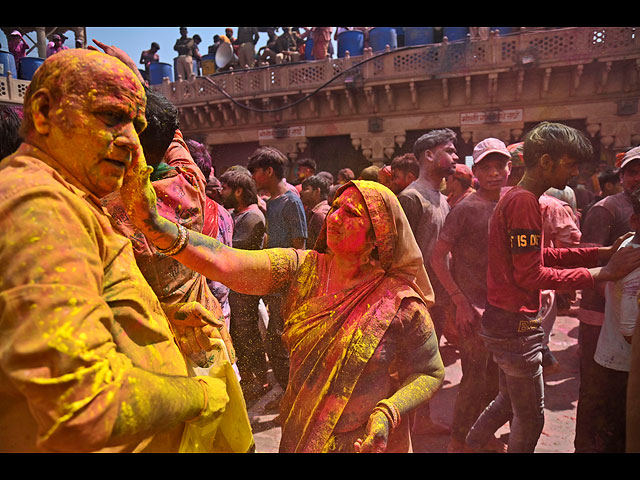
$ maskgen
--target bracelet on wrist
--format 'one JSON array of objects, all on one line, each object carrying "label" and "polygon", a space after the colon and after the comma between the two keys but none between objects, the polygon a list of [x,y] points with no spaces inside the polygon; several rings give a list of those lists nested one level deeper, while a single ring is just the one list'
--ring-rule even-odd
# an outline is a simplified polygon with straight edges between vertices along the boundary
[{"label": "bracelet on wrist", "polygon": [[184,421],[187,423],[193,422],[199,419],[203,414],[206,410],[208,406],[208,395],[207,391],[206,382],[200,378],[196,378],[203,391],[204,395],[204,404],[198,415],[192,419]]},{"label": "bracelet on wrist", "polygon": [[156,246],[156,251],[167,256],[173,256],[181,252],[185,248],[188,243],[189,237],[189,232],[187,228],[179,224],[175,224],[178,230],[178,234],[173,244],[169,247],[165,249],[160,248]]},{"label": "bracelet on wrist", "polygon": [[396,405],[385,399],[378,402],[372,411],[379,411],[385,415],[389,421],[391,431],[399,425],[401,419],[400,413]]}]

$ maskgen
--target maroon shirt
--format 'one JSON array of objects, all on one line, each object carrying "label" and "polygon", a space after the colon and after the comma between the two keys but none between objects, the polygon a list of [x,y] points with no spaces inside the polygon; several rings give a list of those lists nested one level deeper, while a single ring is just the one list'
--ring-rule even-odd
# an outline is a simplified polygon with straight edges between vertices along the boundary
[{"label": "maroon shirt", "polygon": [[[500,198],[492,216],[489,227],[489,258],[487,278],[488,290],[488,302],[494,306],[510,312],[529,314],[536,314],[540,307],[540,289],[557,290],[563,288],[593,288],[595,281],[585,266],[594,267],[598,265],[598,248],[543,248],[543,222],[539,202],[535,195],[521,187],[516,186],[509,190]],[[559,269],[551,267],[571,267],[577,265],[582,267],[567,269]]]}]

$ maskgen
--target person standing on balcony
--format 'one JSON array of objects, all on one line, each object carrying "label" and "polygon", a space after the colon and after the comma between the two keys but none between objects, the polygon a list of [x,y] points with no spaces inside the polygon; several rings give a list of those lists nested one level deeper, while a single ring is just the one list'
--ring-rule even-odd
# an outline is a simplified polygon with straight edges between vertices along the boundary
[{"label": "person standing on balcony", "polygon": [[260,36],[257,27],[238,27],[238,34],[236,44],[238,47],[238,61],[241,68],[253,68],[256,60],[255,55],[255,48]]},{"label": "person standing on balcony", "polygon": [[310,30],[313,43],[312,55],[314,60],[322,60],[326,58],[328,53],[328,49],[331,39],[332,27],[312,27]]},{"label": "person standing on balcony", "polygon": [[186,80],[190,80],[195,76],[193,66],[194,40],[188,36],[188,31],[186,27],[180,27],[180,37],[176,42],[174,46],[174,50],[179,53],[176,62],[176,78],[179,76]]},{"label": "person standing on balcony", "polygon": [[10,52],[14,57],[16,66],[18,68],[20,60],[26,56],[28,48],[28,46],[23,37],[21,32],[17,30],[13,30],[10,34],[8,40],[8,47]]},{"label": "person standing on balcony", "polygon": [[157,52],[159,51],[160,47],[158,43],[152,41],[150,49],[142,51],[140,58],[139,63],[144,65],[144,76],[147,81],[149,78],[149,67],[151,63],[159,63],[159,56]]}]

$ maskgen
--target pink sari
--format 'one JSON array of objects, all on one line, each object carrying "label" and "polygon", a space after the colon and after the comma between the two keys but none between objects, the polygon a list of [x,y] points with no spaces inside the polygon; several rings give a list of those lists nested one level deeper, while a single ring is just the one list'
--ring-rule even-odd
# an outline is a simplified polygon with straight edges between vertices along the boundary
[{"label": "pink sari", "polygon": [[[394,194],[377,182],[353,181],[338,189],[337,196],[350,185],[355,185],[364,197],[375,231],[378,254],[382,269],[355,287],[330,295],[323,294],[330,256],[321,252],[326,248],[326,224],[321,231],[316,250],[308,252],[299,268],[291,285],[283,312],[286,320],[283,340],[290,353],[290,376],[289,385],[281,405],[283,424],[280,452],[321,452],[350,449],[350,445],[338,445],[340,436],[334,432],[362,374],[399,310],[401,302],[407,298],[413,298],[424,304],[425,322],[430,322],[426,308],[433,304],[433,293],[423,265],[421,255],[405,216]],[[406,433],[396,429],[389,439],[389,451],[394,451],[396,443],[406,444]],[[370,399],[373,404],[385,397]],[[362,432],[365,425],[359,425],[357,431]],[[347,442],[352,444],[352,437],[347,435]]]}]

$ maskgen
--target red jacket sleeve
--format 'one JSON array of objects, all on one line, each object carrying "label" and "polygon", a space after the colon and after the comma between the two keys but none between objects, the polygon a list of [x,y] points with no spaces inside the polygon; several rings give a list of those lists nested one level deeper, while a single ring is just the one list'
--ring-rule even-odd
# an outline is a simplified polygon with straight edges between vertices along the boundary
[{"label": "red jacket sleeve", "polygon": [[542,240],[542,217],[539,203],[533,195],[517,195],[507,208],[506,214],[507,222],[507,232],[512,258],[514,279],[520,287],[529,290],[549,289],[553,290],[564,289],[592,288],[595,283],[587,268],[557,269],[545,265],[543,258],[548,260],[555,266],[586,264],[591,265],[595,256],[593,249],[543,249],[549,251],[543,255]]}]

